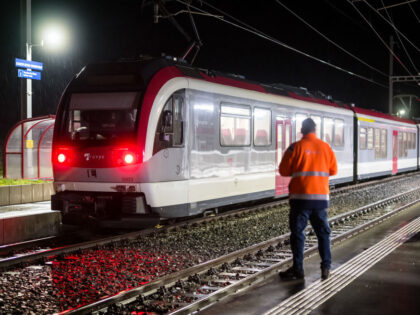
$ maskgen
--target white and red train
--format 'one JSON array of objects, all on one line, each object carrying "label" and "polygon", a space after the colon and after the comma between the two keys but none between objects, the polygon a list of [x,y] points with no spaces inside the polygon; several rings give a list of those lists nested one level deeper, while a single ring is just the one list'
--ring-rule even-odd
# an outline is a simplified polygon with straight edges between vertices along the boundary
[{"label": "white and red train", "polygon": [[312,117],[316,123],[318,137],[330,143],[338,159],[338,174],[330,179],[332,185],[419,169],[418,128],[415,122],[314,97],[304,90],[280,85],[266,85],[247,81],[239,77],[220,74],[164,59],[151,59],[138,61],[88,65],[70,82],[61,99],[56,117],[53,142],[53,165],[55,194],[52,198],[52,209],[62,211],[63,219],[87,216],[118,219],[126,215],[138,214],[153,215],[170,218],[194,215],[222,206],[253,200],[285,196],[289,179],[279,176],[278,165],[285,148],[300,138],[300,124],[306,117]]}]

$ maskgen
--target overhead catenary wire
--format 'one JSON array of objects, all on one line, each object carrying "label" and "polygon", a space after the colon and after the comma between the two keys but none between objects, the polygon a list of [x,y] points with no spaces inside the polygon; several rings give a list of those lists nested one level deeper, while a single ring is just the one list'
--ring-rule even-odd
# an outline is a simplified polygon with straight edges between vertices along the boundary
[{"label": "overhead catenary wire", "polygon": [[[371,5],[365,0],[360,0],[362,1],[371,9],[385,21],[397,32],[406,40],[419,52],[420,52],[420,49],[409,39],[394,25],[389,21],[381,14]],[[355,5],[351,2],[353,6]],[[349,0],[346,1],[350,2]]]},{"label": "overhead catenary wire", "polygon": [[292,10],[289,8],[279,0],[275,0],[276,2],[306,25],[330,43],[332,44],[344,52],[364,65],[377,72],[384,76],[388,77],[388,74],[387,74],[380,70],[370,65],[344,48],[329,38],[306,21]]},{"label": "overhead catenary wire", "polygon": [[400,64],[407,72],[408,74],[412,76],[412,75],[408,69],[405,65],[395,53],[382,38],[372,25],[363,14],[355,5],[351,0],[347,0],[347,2],[353,6],[353,7],[363,19],[370,27],[375,34],[380,40],[383,44],[388,50],[395,58]]},{"label": "overhead catenary wire", "polygon": [[[404,44],[401,38],[397,31],[396,33],[397,37],[401,45],[402,46],[404,51],[408,58],[416,73],[420,73],[419,72],[411,57]],[[390,22],[393,24],[394,24],[393,20],[392,20],[391,16],[388,11],[386,7],[385,9],[384,9]],[[383,0],[381,0],[382,5],[385,7]]]},{"label": "overhead catenary wire", "polygon": [[411,10],[418,22],[419,24],[420,22],[420,20],[413,8],[410,2],[409,4],[408,4]]},{"label": "overhead catenary wire", "polygon": [[[235,18],[239,25],[224,18],[220,18],[213,16],[217,19],[230,25],[243,30],[250,33],[281,46],[292,51],[301,55],[329,66],[335,69],[367,81],[379,86],[386,88],[389,86],[378,82],[370,78],[355,73],[316,57],[309,54],[284,43],[268,35],[253,27],[249,27],[244,23]],[[198,11],[205,13],[209,13],[202,9],[197,7],[190,4],[190,7]],[[182,0],[174,0],[177,2],[186,5],[186,2]],[[224,14],[232,19],[234,18],[229,15]],[[204,0],[200,2],[205,3]]]},{"label": "overhead catenary wire", "polygon": [[194,55],[191,61],[191,64],[193,64],[197,56],[200,49],[203,44],[200,37],[194,18],[190,9],[189,5],[187,5],[187,10],[188,8],[190,20],[195,34],[197,42],[195,46],[196,46],[196,50]]}]

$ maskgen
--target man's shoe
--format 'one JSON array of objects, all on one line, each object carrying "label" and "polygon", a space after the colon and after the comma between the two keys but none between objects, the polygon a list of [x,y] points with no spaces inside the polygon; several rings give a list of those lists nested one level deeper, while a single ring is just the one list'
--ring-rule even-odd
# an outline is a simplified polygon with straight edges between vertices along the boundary
[{"label": "man's shoe", "polygon": [[322,280],[324,280],[328,279],[330,273],[330,269],[326,268],[321,268],[321,276]]},{"label": "man's shoe", "polygon": [[281,279],[286,281],[291,280],[303,279],[304,277],[304,271],[302,270],[297,270],[292,267],[291,267],[285,271],[279,273],[279,275]]}]

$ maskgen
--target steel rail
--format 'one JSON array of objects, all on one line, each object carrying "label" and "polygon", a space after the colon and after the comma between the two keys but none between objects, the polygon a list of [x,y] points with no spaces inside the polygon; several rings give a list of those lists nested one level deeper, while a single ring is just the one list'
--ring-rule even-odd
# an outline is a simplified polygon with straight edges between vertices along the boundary
[{"label": "steel rail", "polygon": [[[238,258],[257,253],[272,246],[277,245],[284,254],[284,258],[279,262],[271,264],[258,263],[258,265],[266,265],[266,267],[254,273],[236,281],[227,281],[234,283],[222,288],[218,288],[215,292],[208,294],[194,302],[172,312],[175,314],[185,314],[197,311],[211,304],[228,295],[241,289],[260,282],[279,271],[283,267],[291,262],[291,253],[287,254],[287,246],[290,233],[272,239],[229,254],[210,261],[161,278],[149,284],[129,290],[123,291],[113,296],[73,310],[65,312],[71,314],[82,314],[91,313],[99,310],[103,310],[112,305],[120,304],[128,304],[135,301],[140,296],[149,296],[155,293],[163,287],[168,287],[172,286],[180,279],[186,279],[192,275],[202,274],[210,269],[219,267],[225,263],[229,263]],[[392,216],[406,208],[418,203],[419,199],[408,203],[396,209],[392,209],[384,210],[384,207],[392,203],[407,199],[420,191],[420,189],[412,189],[410,191],[396,195],[343,214],[332,217],[329,221],[333,228],[339,227],[343,224],[352,220],[363,219],[357,227],[343,228],[340,233],[331,239],[332,245],[336,243],[360,233]],[[312,255],[317,249],[317,245],[310,238],[314,234],[312,229],[308,228],[306,232],[310,245],[308,245],[304,253],[305,257]],[[370,215],[374,217],[367,220],[362,218]],[[385,211],[378,216],[377,211]]]}]

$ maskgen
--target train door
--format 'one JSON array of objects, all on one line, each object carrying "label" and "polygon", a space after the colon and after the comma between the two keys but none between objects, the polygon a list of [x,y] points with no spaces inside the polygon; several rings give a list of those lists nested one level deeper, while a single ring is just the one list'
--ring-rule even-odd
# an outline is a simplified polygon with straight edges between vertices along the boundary
[{"label": "train door", "polygon": [[392,139],[392,164],[393,162],[392,169],[392,173],[393,175],[397,173],[398,169],[397,163],[398,161],[398,132],[397,130],[393,130]]},{"label": "train door", "polygon": [[279,171],[279,165],[283,155],[286,149],[290,146],[292,137],[292,132],[291,119],[279,116],[276,119],[276,160],[275,193],[276,196],[281,195],[288,193],[288,185],[290,181],[290,177],[284,177],[280,176]]}]

